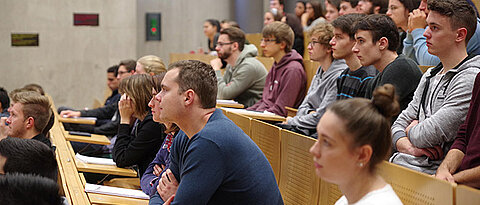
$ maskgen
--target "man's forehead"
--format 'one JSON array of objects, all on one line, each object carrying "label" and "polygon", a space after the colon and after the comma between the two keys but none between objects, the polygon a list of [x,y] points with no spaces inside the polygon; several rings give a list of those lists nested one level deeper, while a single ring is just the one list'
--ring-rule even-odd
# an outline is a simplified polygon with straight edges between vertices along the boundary
[{"label": "man's forehead", "polygon": [[219,40],[229,40],[229,36],[226,34],[222,34],[219,36]]},{"label": "man's forehead", "polygon": [[371,34],[370,31],[364,30],[357,30],[355,34],[355,38],[360,38],[369,39],[371,38]]}]

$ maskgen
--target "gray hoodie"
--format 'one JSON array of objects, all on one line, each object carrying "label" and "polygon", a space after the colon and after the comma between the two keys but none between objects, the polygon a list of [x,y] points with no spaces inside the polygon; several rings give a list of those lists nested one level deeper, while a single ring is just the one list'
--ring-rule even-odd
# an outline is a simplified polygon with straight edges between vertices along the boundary
[{"label": "gray hoodie", "polygon": [[234,66],[230,65],[227,65],[224,75],[222,76],[220,71],[216,71],[216,73],[218,84],[218,91],[217,95],[218,99],[232,99],[248,107],[254,104],[261,99],[267,73],[267,71],[262,63],[255,58],[257,55],[257,48],[251,44],[246,44],[237,59]]},{"label": "gray hoodie", "polygon": [[[346,62],[342,59],[337,59],[332,62],[332,64],[325,73],[319,66],[316,74],[313,79],[310,86],[306,96],[301,104],[298,109],[297,115],[288,121],[288,124],[310,129],[315,129],[320,119],[323,115],[326,110],[327,106],[336,100],[337,90],[337,79],[340,75],[347,67]],[[311,111],[315,111],[314,113],[310,113]]]},{"label": "gray hoodie", "polygon": [[[400,137],[407,137],[413,145],[418,148],[427,148],[440,145],[446,155],[456,135],[457,130],[460,125],[465,119],[469,107],[474,81],[476,76],[480,71],[480,56],[476,56],[462,63],[459,67],[450,70],[442,76],[438,73],[436,77],[432,77],[425,100],[424,106],[419,107],[426,81],[426,77],[431,75],[432,69],[430,69],[423,75],[414,95],[413,99],[408,106],[399,116],[392,126],[392,141],[395,152],[396,150],[396,143]],[[434,161],[425,156],[417,157],[408,154],[396,152],[390,159],[391,162],[419,171],[433,175],[443,159]],[[411,128],[408,136],[406,136],[405,129],[414,120],[418,120],[419,124]],[[419,111],[419,119],[416,118]],[[437,76],[438,82],[435,79]]]}]

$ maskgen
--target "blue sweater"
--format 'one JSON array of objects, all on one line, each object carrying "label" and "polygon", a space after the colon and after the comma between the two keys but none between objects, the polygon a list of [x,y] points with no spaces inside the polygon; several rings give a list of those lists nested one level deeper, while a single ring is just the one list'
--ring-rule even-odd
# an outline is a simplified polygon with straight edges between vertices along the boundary
[{"label": "blue sweater", "polygon": [[175,177],[180,182],[173,204],[283,204],[282,198],[271,167],[265,156],[255,143],[245,133],[223,114],[218,108],[211,116],[204,128],[190,139],[182,130],[177,135],[171,148],[171,159],[170,168]]}]

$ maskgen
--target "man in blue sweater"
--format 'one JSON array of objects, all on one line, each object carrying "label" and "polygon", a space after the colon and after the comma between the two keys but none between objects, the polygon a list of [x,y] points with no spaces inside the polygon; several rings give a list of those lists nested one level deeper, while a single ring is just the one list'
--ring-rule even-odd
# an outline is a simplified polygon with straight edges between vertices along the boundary
[{"label": "man in blue sweater", "polygon": [[221,110],[215,109],[217,88],[216,75],[211,66],[198,61],[180,61],[171,65],[162,82],[162,91],[155,96],[159,103],[161,121],[176,123],[181,130],[176,137],[171,148],[171,157],[170,168],[162,175],[157,189],[158,193],[151,198],[150,204],[176,204],[283,204],[282,199],[271,166],[262,152],[246,134],[230,120],[224,116]]}]

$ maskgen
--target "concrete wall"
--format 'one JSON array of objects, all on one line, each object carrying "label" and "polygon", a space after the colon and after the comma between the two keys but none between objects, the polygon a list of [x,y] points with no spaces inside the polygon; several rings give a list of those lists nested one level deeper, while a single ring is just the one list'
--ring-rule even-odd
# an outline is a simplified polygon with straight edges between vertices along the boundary
[{"label": "concrete wall", "polygon": [[[4,87],[9,91],[29,83],[39,83],[52,96],[57,106],[66,105],[76,108],[91,106],[94,98],[103,99],[106,86],[106,69],[124,59],[135,59],[148,54],[158,55],[168,63],[169,53],[174,52],[187,52],[191,50],[197,50],[200,46],[207,50],[207,40],[203,33],[203,21],[209,18],[224,19],[233,19],[234,7],[233,0],[204,0],[200,1],[184,0],[90,0],[73,1],[57,0],[0,0],[0,61],[2,65],[0,69],[0,87]],[[145,12],[162,12],[162,42],[145,42]],[[12,47],[10,33],[39,33],[39,47]],[[79,26],[73,26],[73,13],[99,13],[99,27]]]},{"label": "concrete wall", "polygon": [[[103,99],[106,82],[106,70],[109,66],[117,63],[122,59],[136,57],[135,47],[137,34],[136,29],[136,0],[104,0],[100,1],[96,0],[69,1],[59,0],[0,0],[0,61],[2,65],[0,69],[0,86],[4,87],[9,91],[29,83],[39,83],[52,96],[57,106],[68,105],[77,108],[82,108],[86,106],[91,106],[94,98]],[[39,47],[11,47],[11,40],[10,33],[39,33]],[[73,26],[73,13],[99,13],[99,27],[81,26]]]},{"label": "concrete wall", "polygon": [[[220,20],[227,19],[233,19],[233,15],[234,7],[233,0],[204,0],[200,1],[184,0],[137,0],[137,7],[137,57],[153,54],[159,56],[167,63],[169,63],[169,53],[185,53],[193,50],[194,51],[201,47],[208,51],[207,40],[203,33],[203,24],[205,20],[211,18]],[[161,29],[162,41],[145,41],[146,32],[145,23],[145,14],[151,12],[161,12]]]}]

